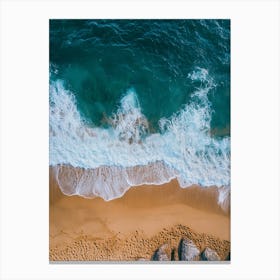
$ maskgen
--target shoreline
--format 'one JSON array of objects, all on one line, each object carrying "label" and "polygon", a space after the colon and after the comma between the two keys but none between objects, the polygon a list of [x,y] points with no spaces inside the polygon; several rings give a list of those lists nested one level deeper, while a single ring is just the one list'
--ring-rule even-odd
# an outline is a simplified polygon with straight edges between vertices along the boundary
[{"label": "shoreline", "polygon": [[[166,181],[160,184],[154,183],[147,183],[130,185],[123,179],[123,186],[117,179],[117,190],[115,190],[115,186],[114,175],[118,178],[122,176],[126,177],[127,173],[132,177],[139,177],[139,175],[149,171],[155,167],[165,170],[166,173],[169,173],[167,168],[164,163],[157,162],[146,166],[137,166],[130,168],[125,168],[101,166],[100,168],[92,169],[87,169],[75,167],[68,165],[63,165],[49,166],[49,175],[50,185],[54,185],[58,187],[65,196],[79,196],[88,199],[99,197],[103,198],[106,201],[110,201],[118,199],[124,196],[128,190],[145,186],[154,187],[158,187],[170,184],[174,185],[177,188],[183,189],[182,193],[184,197],[183,201],[195,207],[199,204],[201,205],[201,198],[206,198],[207,204],[209,204],[209,198],[211,201],[210,211],[214,208],[222,210],[226,214],[230,212],[230,187],[221,187],[213,186],[203,187],[195,184],[185,187],[181,187],[176,177],[170,178]],[[110,192],[114,194],[112,199],[105,198],[100,186],[96,189],[92,186],[97,184],[93,183],[96,177],[100,176],[100,172],[105,178],[107,174],[103,174],[104,170],[112,174],[109,182],[109,186],[105,186],[107,190],[104,192]],[[85,193],[78,193],[75,185],[80,184],[80,180]],[[81,190],[81,186],[77,187]]]},{"label": "shoreline", "polygon": [[179,244],[182,237],[190,237],[201,250],[207,246],[217,251],[222,259],[226,259],[230,249],[230,206],[226,212],[217,204],[218,194],[217,187],[202,188],[196,185],[182,190],[176,180],[159,186],[145,186],[131,187],[122,197],[109,201],[105,201],[101,198],[97,197],[90,199],[77,196],[66,196],[60,190],[54,178],[50,175],[50,256],[50,261],[78,261],[82,260],[89,261],[93,260],[100,261],[134,261],[142,258],[149,260],[159,246],[165,243],[174,248]]}]

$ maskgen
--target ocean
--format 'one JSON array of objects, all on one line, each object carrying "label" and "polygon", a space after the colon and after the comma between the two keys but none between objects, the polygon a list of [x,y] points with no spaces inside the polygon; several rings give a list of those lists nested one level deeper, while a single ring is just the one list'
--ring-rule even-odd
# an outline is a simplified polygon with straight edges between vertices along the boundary
[{"label": "ocean", "polygon": [[182,188],[195,184],[203,187],[214,186],[230,189],[230,20],[214,20],[50,20],[49,29],[50,54],[49,77],[49,165],[55,168],[57,180],[62,191],[69,195],[77,194],[86,197],[99,196],[109,200],[122,196],[130,187],[146,184],[159,185],[176,178]]}]

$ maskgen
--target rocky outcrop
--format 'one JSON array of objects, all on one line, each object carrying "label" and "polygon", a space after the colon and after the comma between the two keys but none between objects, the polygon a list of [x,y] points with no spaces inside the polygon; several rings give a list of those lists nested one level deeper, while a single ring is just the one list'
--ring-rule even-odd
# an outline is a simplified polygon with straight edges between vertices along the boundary
[{"label": "rocky outcrop", "polygon": [[162,245],[158,250],[157,249],[153,256],[152,259],[152,260],[157,261],[170,261],[171,259],[171,250],[168,244],[166,244]]},{"label": "rocky outcrop", "polygon": [[180,242],[179,249],[179,260],[184,261],[196,261],[200,260],[200,252],[196,245],[195,245],[193,241],[187,238],[183,238]]},{"label": "rocky outcrop", "polygon": [[201,260],[206,261],[219,261],[221,260],[217,253],[217,252],[212,249],[207,247],[202,253],[201,256]]}]

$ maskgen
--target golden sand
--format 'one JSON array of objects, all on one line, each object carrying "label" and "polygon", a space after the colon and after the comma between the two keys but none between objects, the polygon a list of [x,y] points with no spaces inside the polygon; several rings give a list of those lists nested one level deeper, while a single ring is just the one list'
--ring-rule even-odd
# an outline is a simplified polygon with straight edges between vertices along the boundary
[{"label": "golden sand", "polygon": [[50,261],[69,260],[73,261],[84,260],[90,261],[95,260],[115,260],[130,261],[142,258],[150,260],[155,251],[164,243],[169,244],[174,250],[174,259],[178,259],[177,248],[182,237],[191,238],[202,251],[206,246],[215,249],[222,259],[226,258],[230,250],[230,213],[228,208],[225,212],[217,203],[218,191],[216,187],[203,188],[194,186],[184,189],[180,188],[176,180],[160,186],[140,186],[131,188],[120,198],[107,202],[100,198],[87,199],[75,196],[66,196],[61,193],[54,179],[50,178]]}]

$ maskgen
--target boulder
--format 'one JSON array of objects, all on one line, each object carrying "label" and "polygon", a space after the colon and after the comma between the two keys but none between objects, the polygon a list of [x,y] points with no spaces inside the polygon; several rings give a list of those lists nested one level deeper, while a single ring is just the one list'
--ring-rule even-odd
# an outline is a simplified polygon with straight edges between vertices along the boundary
[{"label": "boulder", "polygon": [[159,261],[170,261],[171,259],[171,252],[170,248],[168,244],[166,244],[162,245],[159,249],[157,249],[152,258],[152,260]]},{"label": "boulder", "polygon": [[200,252],[199,250],[192,240],[188,239],[189,238],[185,238],[181,240],[179,247],[179,257],[181,261],[198,261],[200,257],[199,258]]},{"label": "boulder", "polygon": [[231,260],[230,253],[231,252],[229,252],[225,260],[228,261],[230,261]]},{"label": "boulder", "polygon": [[219,256],[216,251],[215,251],[212,249],[207,247],[202,253],[201,255],[201,259],[205,261],[219,261],[221,260]]},{"label": "boulder", "polygon": [[171,255],[171,261],[178,261],[179,259],[178,252],[177,248],[172,248]]}]

